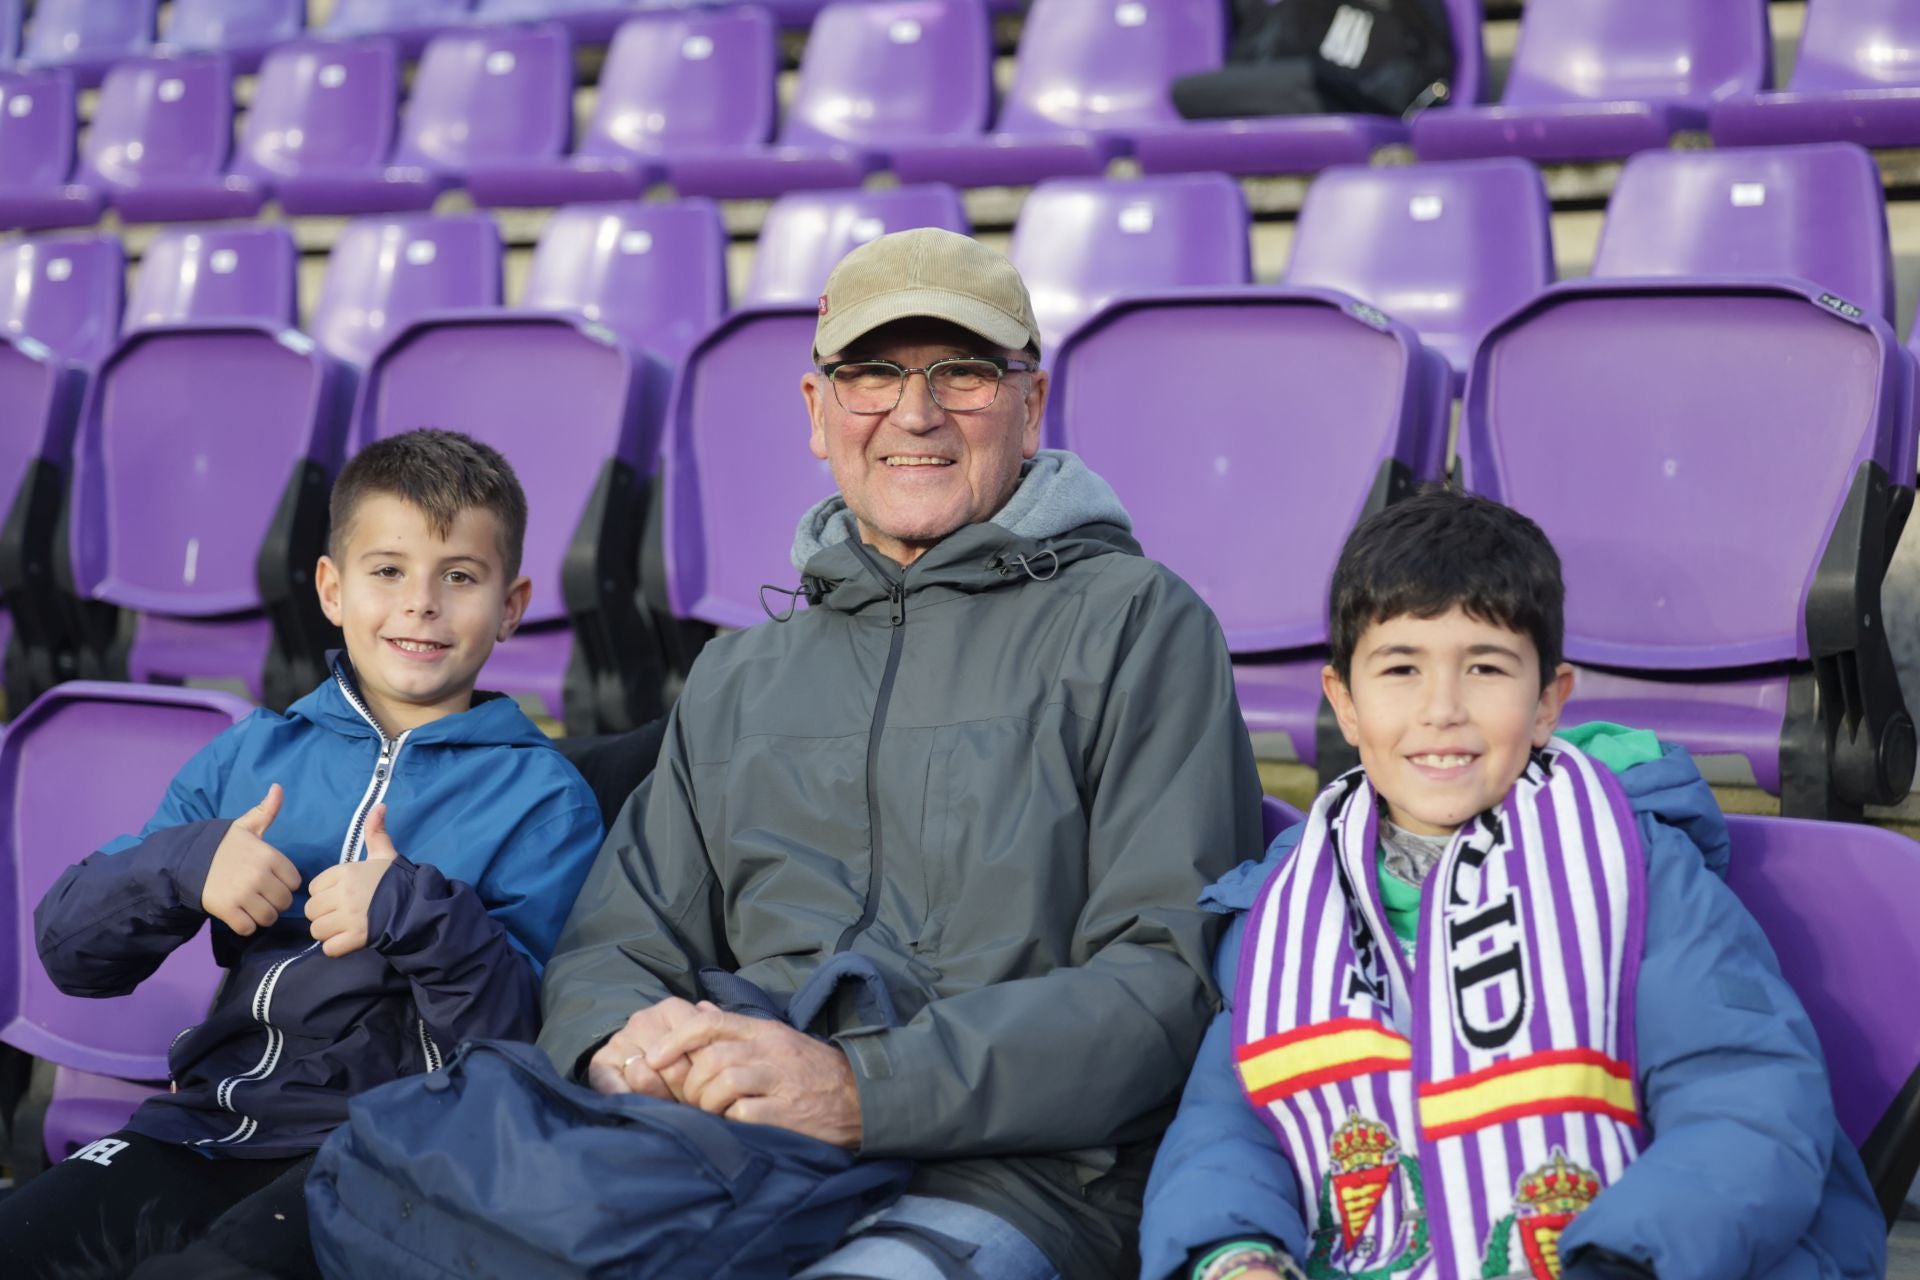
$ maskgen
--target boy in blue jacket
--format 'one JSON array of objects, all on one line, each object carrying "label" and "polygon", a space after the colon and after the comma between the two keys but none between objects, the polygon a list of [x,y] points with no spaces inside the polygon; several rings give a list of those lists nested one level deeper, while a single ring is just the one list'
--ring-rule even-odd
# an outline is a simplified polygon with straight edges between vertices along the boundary
[{"label": "boy in blue jacket", "polygon": [[347,463],[332,493],[330,544],[315,577],[324,610],[346,639],[330,678],[282,715],[261,710],[219,736],[181,769],[151,822],[68,869],[35,911],[38,952],[57,986],[75,996],[125,995],[212,917],[212,947],[228,975],[206,1020],[179,1033],[170,1052],[171,1091],[147,1100],[124,1127],[0,1200],[0,1255],[10,1276],[124,1271],[144,1258],[138,1273],[314,1275],[302,1186],[314,1150],[343,1118],[351,1095],[409,1073],[434,1070],[457,1042],[477,1036],[531,1040],[537,1031],[540,972],[602,839],[600,813],[587,786],[511,699],[473,689],[493,646],[511,635],[527,607],[531,582],[519,572],[527,506],[516,476],[497,451],[453,432],[419,431],[372,444]]},{"label": "boy in blue jacket", "polygon": [[1557,554],[1531,520],[1489,501],[1434,488],[1365,520],[1350,537],[1333,576],[1327,696],[1363,764],[1321,792],[1308,819],[1211,888],[1202,901],[1234,919],[1215,959],[1228,1007],[1215,1018],[1150,1178],[1142,1227],[1143,1277],[1221,1280],[1306,1274],[1390,1280],[1519,1277],[1601,1280],[1871,1277],[1885,1273],[1884,1226],[1856,1152],[1838,1129],[1819,1043],[1760,930],[1723,883],[1729,838],[1711,793],[1683,750],[1611,725],[1554,733],[1574,675],[1561,658],[1563,591]]}]

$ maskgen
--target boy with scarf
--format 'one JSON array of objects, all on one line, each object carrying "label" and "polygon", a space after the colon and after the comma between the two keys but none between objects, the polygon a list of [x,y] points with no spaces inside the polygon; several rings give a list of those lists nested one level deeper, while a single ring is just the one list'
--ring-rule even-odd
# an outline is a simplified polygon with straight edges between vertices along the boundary
[{"label": "boy with scarf", "polygon": [[1683,750],[1618,726],[1588,725],[1554,736],[1574,675],[1561,658],[1563,588],[1558,557],[1536,524],[1494,502],[1434,488],[1365,520],[1349,538],[1333,576],[1327,695],[1362,764],[1322,791],[1307,819],[1207,891],[1202,902],[1235,918],[1215,960],[1228,1007],[1215,1018],[1151,1176],[1142,1229],[1143,1277],[1212,1280],[1301,1275],[1400,1280],[1512,1277],[1572,1280],[1832,1280],[1885,1274],[1884,1226],[1856,1151],[1838,1129],[1818,1041],[1759,928],[1723,883],[1729,838],[1711,793]]}]

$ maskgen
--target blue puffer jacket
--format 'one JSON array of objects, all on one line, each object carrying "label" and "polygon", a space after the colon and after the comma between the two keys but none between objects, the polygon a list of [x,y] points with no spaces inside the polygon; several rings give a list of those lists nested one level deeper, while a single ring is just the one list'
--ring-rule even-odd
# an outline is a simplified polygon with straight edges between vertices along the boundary
[{"label": "blue puffer jacket", "polygon": [[[1730,852],[1727,830],[1710,790],[1683,749],[1668,745],[1663,755],[1621,773],[1649,858],[1647,931],[1635,1011],[1639,1076],[1652,1142],[1632,1168],[1568,1229],[1561,1242],[1565,1258],[1593,1245],[1639,1261],[1663,1280],[1848,1280],[1885,1275],[1885,1227],[1856,1151],[1837,1127],[1820,1047],[1761,930],[1723,882]],[[1183,1275],[1190,1251],[1234,1238],[1265,1237],[1304,1259],[1308,1236],[1299,1188],[1270,1131],[1248,1103],[1231,1064],[1231,1009],[1216,1015],[1152,1171],[1142,1223],[1143,1276],[1150,1280]],[[1297,826],[1277,838],[1262,861],[1243,864],[1208,890],[1202,902],[1236,918],[1217,951],[1216,968],[1222,992],[1234,992],[1245,916],[1271,872],[1289,855],[1302,830]]]},{"label": "blue puffer jacket", "polygon": [[382,877],[369,908],[369,946],[343,957],[326,957],[309,935],[304,888],[274,925],[244,938],[211,921],[214,956],[230,972],[207,1019],[176,1037],[168,1058],[176,1091],[143,1103],[129,1127],[152,1137],[200,1145],[210,1154],[271,1158],[311,1151],[342,1120],[351,1094],[439,1063],[442,1049],[474,1037],[532,1040],[538,1028],[539,974],[598,849],[602,832],[598,808],[584,781],[510,699],[495,697],[387,740],[363,706],[343,658],[329,680],[281,715],[262,710],[224,732],[184,766],[140,836],[119,838],[61,875],[35,911],[38,949],[53,982],[71,995],[106,997],[129,993],[208,920],[199,905],[210,863],[230,824],[280,782],[284,804],[264,838],[295,864],[304,884],[335,863],[366,857],[361,829],[376,802],[388,804],[388,831],[401,856]]}]

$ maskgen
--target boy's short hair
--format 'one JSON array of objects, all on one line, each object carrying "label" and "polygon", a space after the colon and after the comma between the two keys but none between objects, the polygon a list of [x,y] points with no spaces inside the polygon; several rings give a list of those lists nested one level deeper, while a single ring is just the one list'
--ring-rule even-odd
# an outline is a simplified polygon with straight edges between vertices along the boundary
[{"label": "boy's short hair", "polygon": [[359,504],[370,494],[387,494],[400,498],[421,512],[438,538],[448,537],[461,511],[476,509],[491,512],[498,522],[507,579],[519,575],[527,517],[527,501],[513,468],[498,451],[461,433],[437,429],[421,429],[376,441],[351,457],[332,488],[328,553],[338,559]]},{"label": "boy's short hair", "polygon": [[1549,682],[1562,658],[1564,589],[1559,557],[1543,531],[1529,518],[1499,503],[1437,485],[1430,485],[1362,521],[1349,536],[1333,573],[1330,596],[1331,664],[1343,682],[1348,681],[1355,648],[1366,628],[1394,617],[1434,618],[1458,607],[1475,619],[1530,636],[1539,658],[1542,686]]}]

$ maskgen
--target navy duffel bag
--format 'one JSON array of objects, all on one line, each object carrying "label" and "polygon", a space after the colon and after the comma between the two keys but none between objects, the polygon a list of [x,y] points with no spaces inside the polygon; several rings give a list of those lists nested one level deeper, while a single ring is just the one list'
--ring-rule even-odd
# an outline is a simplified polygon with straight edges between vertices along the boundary
[{"label": "navy duffel bag", "polygon": [[307,1185],[313,1243],[322,1271],[334,1277],[530,1279],[588,1277],[754,1280],[782,1278],[828,1253],[855,1221],[899,1196],[912,1169],[905,1161],[867,1161],[818,1140],[776,1128],[737,1123],[679,1104],[636,1095],[607,1096],[560,1078],[544,1054],[528,1044],[475,1040],[462,1045],[441,1070],[392,1082],[351,1100],[348,1121],[322,1146]]}]

